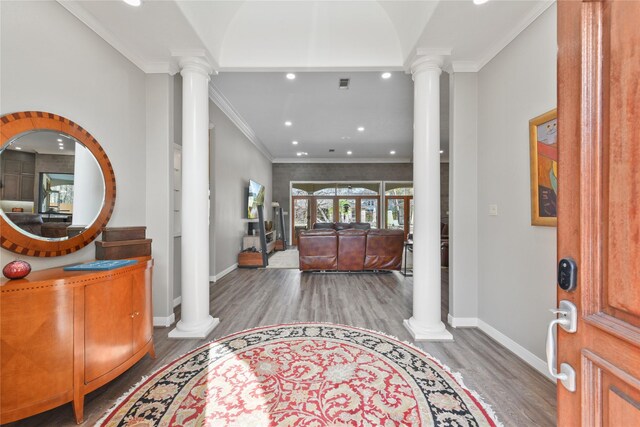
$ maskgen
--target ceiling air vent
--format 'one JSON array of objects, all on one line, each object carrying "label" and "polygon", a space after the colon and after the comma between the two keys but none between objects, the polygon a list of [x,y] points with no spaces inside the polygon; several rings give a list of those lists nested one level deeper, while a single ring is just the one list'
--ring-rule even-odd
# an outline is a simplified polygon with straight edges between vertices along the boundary
[{"label": "ceiling air vent", "polygon": [[331,153],[335,152],[335,149],[329,149],[330,154]]},{"label": "ceiling air vent", "polygon": [[339,80],[339,89],[345,89],[343,90],[349,89],[350,78],[342,78],[340,79]]}]

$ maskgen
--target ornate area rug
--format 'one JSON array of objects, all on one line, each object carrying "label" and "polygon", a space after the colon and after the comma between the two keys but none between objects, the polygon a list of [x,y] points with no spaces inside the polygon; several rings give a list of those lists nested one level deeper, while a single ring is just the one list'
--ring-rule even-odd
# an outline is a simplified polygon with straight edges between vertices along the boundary
[{"label": "ornate area rug", "polygon": [[121,399],[98,424],[102,426],[430,426],[499,426],[493,413],[476,394],[463,386],[459,377],[421,350],[380,333],[341,325],[317,323],[299,323],[256,328],[237,333],[204,345],[172,362],[144,380]]}]

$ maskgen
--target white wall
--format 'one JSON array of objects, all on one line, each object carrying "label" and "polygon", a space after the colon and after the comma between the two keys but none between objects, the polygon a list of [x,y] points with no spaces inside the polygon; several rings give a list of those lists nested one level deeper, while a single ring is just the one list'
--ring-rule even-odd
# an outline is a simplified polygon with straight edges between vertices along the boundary
[{"label": "white wall", "polygon": [[449,299],[449,315],[454,319],[449,322],[454,326],[473,326],[478,315],[478,214],[477,121],[478,107],[477,84],[477,73],[453,73],[450,77],[450,118],[449,211],[450,264],[449,269],[450,290]]},{"label": "white wall", "polygon": [[154,324],[158,326],[168,326],[174,321],[173,306],[174,253],[173,180],[174,97],[174,78],[166,74],[149,74],[146,78],[147,100],[147,137],[146,141],[147,151],[146,189],[147,211],[146,223],[147,227],[147,235],[153,239],[152,248],[154,258],[153,309]]},{"label": "white wall", "polygon": [[[1,37],[0,56],[0,91],[1,95],[0,114],[26,110],[39,110],[55,113],[75,121],[91,133],[104,148],[114,167],[117,187],[116,205],[109,226],[145,225],[145,76],[142,72],[56,2],[23,2],[1,1],[0,6],[0,33]],[[45,258],[20,257],[31,263],[36,270],[95,258],[95,248],[93,244],[65,257]],[[17,257],[12,253],[0,249],[0,265]]]},{"label": "white wall", "polygon": [[[173,130],[174,128],[173,142],[182,147],[182,84],[183,84],[181,75],[178,73],[173,76],[174,81],[173,85],[174,91],[173,95],[174,123]],[[180,300],[181,296],[181,235],[174,238],[173,248],[174,250],[173,262],[174,266],[173,274],[174,292],[173,291],[174,304]]]},{"label": "white wall", "polygon": [[[211,158],[210,182],[211,194],[211,225],[210,229],[211,239],[211,276],[216,276],[237,264],[237,256],[241,249],[243,235],[247,234],[247,190],[250,178],[266,187],[265,204],[265,215],[267,220],[272,220],[272,164],[244,135],[214,103],[210,101],[210,117],[214,127],[211,133],[212,145],[210,152]],[[185,209],[184,215],[188,215]]]},{"label": "white wall", "polygon": [[[478,73],[478,294],[479,319],[544,361],[545,330],[552,315],[547,311],[555,305],[556,228],[531,226],[529,148],[528,121],[533,118],[556,107],[556,28],[557,12],[554,4],[537,19]],[[488,204],[498,205],[498,216],[488,216]]]}]

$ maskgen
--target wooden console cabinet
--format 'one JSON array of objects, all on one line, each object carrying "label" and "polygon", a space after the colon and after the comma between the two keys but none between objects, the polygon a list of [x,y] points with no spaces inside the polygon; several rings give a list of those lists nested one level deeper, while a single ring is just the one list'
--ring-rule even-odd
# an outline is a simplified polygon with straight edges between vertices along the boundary
[{"label": "wooden console cabinet", "polygon": [[137,258],[137,264],[109,271],[72,272],[57,268],[33,272],[25,279],[10,281],[3,279],[0,283],[0,368],[2,379],[0,386],[0,423],[6,423],[27,417],[72,401],[76,422],[82,423],[84,396],[120,375],[148,353],[154,358],[152,315],[152,272],[153,260],[149,257]]}]

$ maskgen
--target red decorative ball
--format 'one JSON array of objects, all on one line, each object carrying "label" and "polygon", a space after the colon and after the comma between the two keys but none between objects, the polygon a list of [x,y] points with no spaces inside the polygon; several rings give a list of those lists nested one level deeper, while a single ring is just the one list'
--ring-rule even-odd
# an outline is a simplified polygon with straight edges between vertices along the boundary
[{"label": "red decorative ball", "polygon": [[31,268],[30,264],[25,261],[20,260],[16,260],[7,264],[3,269],[3,274],[6,278],[11,279],[20,279],[25,277],[31,272]]}]

